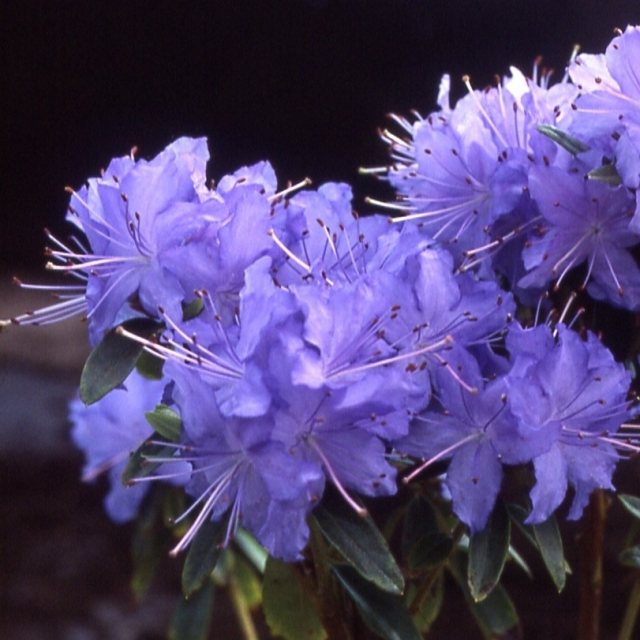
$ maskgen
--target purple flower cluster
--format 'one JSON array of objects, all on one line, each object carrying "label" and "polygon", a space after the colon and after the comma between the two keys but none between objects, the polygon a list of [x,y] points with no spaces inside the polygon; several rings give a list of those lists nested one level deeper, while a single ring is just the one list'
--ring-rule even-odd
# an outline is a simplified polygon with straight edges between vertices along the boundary
[{"label": "purple flower cluster", "polygon": [[387,205],[402,212],[403,220],[416,220],[452,252],[460,269],[479,269],[484,278],[500,273],[523,299],[529,299],[552,284],[557,288],[570,272],[580,268],[580,283],[593,297],[633,311],[640,309],[640,270],[630,250],[640,243],[640,225],[636,193],[640,183],[640,82],[634,67],[640,50],[640,28],[630,27],[611,42],[605,55],[580,55],[572,62],[563,81],[550,86],[550,74],[535,71],[531,80],[512,67],[510,76],[484,91],[473,90],[467,78],[468,94],[450,109],[447,77],[442,81],[439,99],[440,110],[412,123],[394,115],[406,137],[385,130],[381,136],[389,144],[394,162],[383,174],[397,191],[399,200]]},{"label": "purple flower cluster", "polygon": [[[81,312],[87,319],[92,345],[114,328],[163,362],[162,380],[150,381],[133,372],[125,384],[91,406],[72,403],[75,442],[86,451],[88,478],[110,467],[114,484],[106,506],[116,520],[133,518],[149,479],[181,483],[194,501],[183,515],[191,524],[173,552],[186,548],[206,520],[226,518],[226,542],[241,525],[253,533],[272,555],[288,560],[300,558],[309,536],[307,519],[329,482],[358,513],[367,513],[356,496],[388,496],[397,492],[397,474],[411,459],[421,461],[404,480],[409,482],[435,461],[449,460],[445,479],[455,514],[475,532],[484,528],[500,490],[505,465],[530,465],[535,476],[528,522],[543,522],[560,506],[569,487],[574,490],[569,518],[579,517],[593,488],[610,488],[617,459],[638,447],[624,432],[633,412],[627,397],[632,377],[591,332],[577,333],[562,317],[554,323],[523,326],[515,313],[554,283],[557,288],[574,269],[583,268],[579,279],[593,297],[632,310],[640,309],[640,272],[630,250],[640,242],[635,196],[640,180],[640,86],[632,68],[640,31],[630,28],[614,40],[604,56],[578,56],[564,81],[550,87],[548,73],[528,79],[516,69],[494,88],[470,92],[451,109],[446,76],[441,85],[438,111],[413,123],[395,116],[406,135],[383,132],[395,162],[383,175],[397,189],[400,218],[355,215],[350,186],[333,182],[310,191],[307,181],[278,191],[275,173],[267,161],[243,168],[211,185],[206,181],[207,141],[181,137],[149,162],[129,156],[112,160],[102,175],[71,194],[68,219],[85,237],[62,242],[50,235],[49,268],[76,278],[76,285],[58,289],[59,303],[13,320],[19,323],[49,323]],[[126,490],[118,479],[128,454],[154,433],[142,416],[161,401],[180,416],[179,439],[161,441],[164,452],[148,459],[161,466]],[[161,328],[156,338],[142,338],[119,325],[135,317],[153,318]]]}]

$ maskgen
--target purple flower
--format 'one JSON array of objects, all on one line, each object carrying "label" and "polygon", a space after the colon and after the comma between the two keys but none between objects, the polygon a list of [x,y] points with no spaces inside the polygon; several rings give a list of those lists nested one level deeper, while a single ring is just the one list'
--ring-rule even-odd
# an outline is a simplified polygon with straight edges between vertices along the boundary
[{"label": "purple flower", "polygon": [[527,522],[541,522],[547,519],[564,499],[568,484],[574,488],[575,494],[569,514],[570,520],[579,518],[591,492],[596,488],[613,488],[611,478],[621,452],[635,448],[616,436],[622,423],[632,416],[627,398],[631,377],[622,365],[616,363],[610,352],[589,332],[586,342],[564,325],[557,325],[557,342],[551,343],[551,332],[546,326],[522,333],[514,344],[507,343],[514,361],[514,371],[508,376],[510,407],[520,424],[520,429],[542,440],[547,439],[547,450],[533,458],[537,482],[531,492],[532,509]]},{"label": "purple flower", "polygon": [[[167,380],[148,380],[133,371],[121,387],[116,389],[94,404],[86,406],[77,398],[70,403],[70,420],[73,426],[71,434],[74,442],[84,452],[86,460],[83,471],[83,480],[91,481],[101,474],[108,472],[110,481],[110,490],[105,499],[105,508],[111,519],[117,522],[125,522],[134,518],[145,495],[148,487],[139,483],[125,487],[121,478],[129,457],[154,431],[145,418],[145,412],[152,411],[161,400]],[[173,469],[177,482],[184,482],[188,478],[189,466],[183,464]]]},{"label": "purple flower", "polygon": [[586,180],[582,175],[569,173],[557,167],[533,168],[530,174],[530,191],[545,222],[523,253],[525,266],[530,272],[518,282],[521,287],[544,286],[555,279],[557,287],[572,269],[586,263],[586,273],[582,286],[590,282],[589,291],[597,299],[606,299],[615,304],[630,309],[636,309],[640,303],[640,271],[628,248],[637,244],[640,238],[629,231],[628,226],[635,204],[624,187],[613,187],[597,181]]},{"label": "purple flower", "polygon": [[176,554],[189,544],[203,522],[210,518],[219,519],[227,514],[228,520],[226,542],[230,540],[239,525],[248,528],[273,555],[289,561],[298,560],[309,536],[306,516],[322,494],[323,478],[319,466],[291,456],[283,445],[270,437],[275,424],[271,416],[252,418],[231,418],[221,414],[211,387],[197,372],[170,362],[166,366],[175,384],[173,396],[180,410],[184,428],[184,439],[176,448],[180,460],[189,462],[193,469],[186,491],[196,499],[180,519],[198,509],[198,514],[184,536],[172,552]]},{"label": "purple flower", "polygon": [[[196,290],[208,289],[221,306],[233,307],[238,293],[244,283],[244,269],[259,257],[276,248],[267,234],[272,224],[273,208],[283,195],[276,193],[275,175],[270,163],[262,162],[222,178],[217,190],[209,190],[205,184],[206,163],[209,156],[205,139],[180,138],[149,162],[129,157],[114,159],[100,178],[91,178],[81,190],[72,193],[68,218],[86,237],[88,244],[74,237],[66,244],[49,234],[52,246],[48,251],[51,260],[47,267],[79,279],[78,286],[48,287],[64,301],[41,310],[15,318],[15,322],[31,324],[52,322],[79,313],[86,313],[89,323],[91,342],[96,344],[106,331],[129,317],[144,314],[157,318],[159,305],[174,318],[180,318],[183,303],[193,300]],[[251,234],[252,242],[245,241]]]},{"label": "purple flower", "polygon": [[457,367],[464,378],[475,385],[476,392],[471,394],[446,373],[436,373],[437,402],[425,413],[416,414],[411,424],[409,435],[395,442],[394,447],[401,452],[427,461],[404,480],[408,481],[428,466],[439,460],[450,460],[445,481],[451,495],[454,513],[475,532],[484,528],[495,503],[503,477],[502,465],[505,446],[517,437],[516,425],[507,405],[504,380],[500,379],[485,384],[474,360],[467,356],[457,361]]},{"label": "purple flower", "polygon": [[[635,190],[640,187],[640,78],[637,72],[637,61],[640,55],[640,27],[628,26],[625,31],[614,38],[608,46],[605,55],[581,54],[570,68],[571,78],[580,90],[580,96],[576,99],[574,121],[571,127],[572,133],[585,139],[604,151],[606,156],[613,160],[625,186]],[[640,208],[636,207],[635,231],[639,226]]]}]

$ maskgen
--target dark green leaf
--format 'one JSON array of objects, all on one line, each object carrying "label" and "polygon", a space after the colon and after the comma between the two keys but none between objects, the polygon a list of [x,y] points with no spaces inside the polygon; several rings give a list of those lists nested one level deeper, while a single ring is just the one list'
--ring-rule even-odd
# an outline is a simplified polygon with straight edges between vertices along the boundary
[{"label": "dark green leaf", "polygon": [[266,566],[263,584],[263,609],[266,620],[273,635],[285,638],[285,640],[323,640],[327,638],[327,634],[320,620],[312,599],[295,565],[291,564],[269,557]]},{"label": "dark green leaf", "polygon": [[331,492],[326,492],[323,501],[313,512],[316,521],[323,534],[332,546],[365,578],[373,582],[380,588],[391,593],[402,593],[404,589],[404,579],[390,551],[386,542],[373,521],[369,516],[361,517],[340,497]]},{"label": "dark green leaf", "polygon": [[[106,395],[110,391],[122,384],[134,367],[143,348],[140,344],[117,333],[117,328],[108,332],[90,354],[85,364],[81,375],[80,386],[80,396],[83,402],[88,405],[94,403]],[[121,325],[128,331],[144,337],[149,337],[160,327],[155,321],[145,318],[134,318]]]},{"label": "dark green leaf", "polygon": [[[124,485],[128,486],[133,479],[146,477],[155,471],[162,463],[153,459],[172,457],[175,453],[175,447],[159,444],[154,444],[149,440],[145,440],[136,451],[131,454],[122,476],[122,481]],[[155,442],[161,441],[161,438],[156,438]]]},{"label": "dark green leaf", "polygon": [[347,565],[333,566],[333,571],[354,602],[364,622],[373,632],[378,634],[386,640],[421,640],[421,636],[410,616],[401,597],[378,589],[375,585],[365,579],[351,567]]},{"label": "dark green leaf", "polygon": [[168,635],[169,640],[206,640],[209,636],[209,630],[213,610],[214,588],[214,583],[210,580],[189,599],[180,599],[171,624]]},{"label": "dark green leaf", "polygon": [[472,612],[486,637],[492,639],[501,637],[518,625],[519,619],[514,605],[507,592],[502,585],[499,585],[481,602],[468,601]]},{"label": "dark green leaf", "polygon": [[161,559],[166,555],[166,546],[163,541],[166,531],[162,525],[161,506],[162,500],[157,487],[156,490],[143,502],[136,520],[134,532],[132,538],[132,549],[133,571],[131,582],[132,591],[138,600],[142,599],[150,587]]},{"label": "dark green leaf", "polygon": [[537,130],[573,155],[588,151],[590,147],[579,140],[570,136],[562,130],[552,125],[541,124],[537,126]]},{"label": "dark green leaf", "polygon": [[147,351],[143,350],[140,354],[136,363],[136,369],[139,374],[145,378],[152,380],[158,380],[162,379],[163,373],[164,360],[154,355]]},{"label": "dark green leaf", "polygon": [[233,554],[233,558],[232,569],[234,582],[237,586],[238,590],[247,606],[250,609],[260,606],[262,602],[262,576],[259,576],[254,566],[240,554]]},{"label": "dark green leaf", "polygon": [[192,319],[196,317],[203,311],[204,307],[204,303],[202,298],[197,297],[188,303],[182,302],[183,321],[187,321]]},{"label": "dark green leaf", "polygon": [[222,551],[221,546],[226,530],[227,521],[224,517],[221,521],[207,521],[202,524],[190,545],[184,564],[182,574],[182,590],[185,598],[190,598],[208,579],[214,569]]},{"label": "dark green leaf", "polygon": [[408,556],[418,541],[427,536],[440,532],[437,523],[435,514],[431,505],[423,496],[416,496],[410,502],[404,522],[402,536],[402,548],[404,556]]},{"label": "dark green leaf", "polygon": [[450,553],[453,547],[453,541],[450,536],[440,532],[436,532],[424,536],[415,544],[408,557],[408,565],[414,571],[418,571],[438,565],[446,559]]},{"label": "dark green leaf", "polygon": [[534,534],[529,525],[525,525],[524,522],[528,515],[528,511],[518,504],[510,503],[506,505],[508,513],[511,519],[518,527],[525,537],[533,547],[537,548],[537,543]]},{"label": "dark green leaf", "polygon": [[562,591],[566,582],[566,563],[564,555],[562,538],[555,517],[552,515],[548,520],[540,524],[530,525],[545,565],[558,591]]},{"label": "dark green leaf", "polygon": [[452,558],[449,565],[453,576],[462,590],[470,610],[477,621],[486,639],[495,640],[504,636],[519,624],[519,619],[514,605],[505,589],[501,585],[497,585],[485,599],[480,602],[475,602],[469,590],[469,586],[464,578],[465,570],[463,557],[459,554]]},{"label": "dark green leaf", "polygon": [[623,550],[619,557],[619,561],[624,565],[630,567],[636,568],[640,568],[640,545],[636,545],[634,546]]},{"label": "dark green leaf", "polygon": [[488,596],[498,583],[509,551],[510,535],[510,521],[506,510],[502,502],[497,502],[484,530],[471,536],[469,546],[469,557],[467,577],[471,595],[476,602],[480,602]]},{"label": "dark green leaf", "polygon": [[[562,540],[554,516],[544,523],[537,525],[528,525],[524,524],[529,513],[522,507],[515,504],[509,504],[507,508],[510,516],[527,539],[540,553],[544,563],[559,592],[562,590],[566,581],[566,574],[571,572],[570,566],[564,557]],[[560,566],[560,553],[562,563]]]},{"label": "dark green leaf", "polygon": [[635,496],[627,494],[620,494],[618,497],[620,501],[628,512],[632,514],[636,518],[640,519],[640,497]]},{"label": "dark green leaf", "polygon": [[[442,571],[436,579],[429,593],[429,596],[423,600],[417,611],[412,617],[414,623],[423,635],[427,632],[436,620],[441,610],[444,599],[444,581]],[[416,590],[415,586],[411,585],[408,595],[408,602],[413,602]]]},{"label": "dark green leaf", "polygon": [[611,164],[608,164],[594,169],[587,174],[589,179],[599,181],[614,186],[621,185],[622,180],[615,166]]},{"label": "dark green leaf", "polygon": [[180,438],[180,433],[182,424],[180,415],[168,406],[163,404],[158,404],[153,411],[144,413],[149,424],[154,428],[157,433],[168,441],[177,442]]}]

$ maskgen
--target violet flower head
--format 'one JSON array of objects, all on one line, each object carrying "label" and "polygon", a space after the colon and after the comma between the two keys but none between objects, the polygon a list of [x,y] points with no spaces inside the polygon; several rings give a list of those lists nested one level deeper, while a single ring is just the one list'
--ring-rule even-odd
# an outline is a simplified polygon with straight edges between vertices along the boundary
[{"label": "violet flower head", "polygon": [[616,305],[633,310],[640,306],[640,271],[629,249],[638,243],[640,238],[628,229],[634,206],[632,198],[623,186],[613,187],[605,183],[585,179],[582,175],[568,172],[554,166],[531,169],[530,190],[543,218],[543,224],[523,252],[525,266],[529,272],[518,282],[521,287],[544,286],[554,280],[557,287],[572,269],[586,263],[586,272],[582,286],[589,284],[589,293],[599,299],[606,299]]},{"label": "violet flower head", "polygon": [[557,325],[557,341],[551,342],[551,330],[545,327],[520,333],[515,342],[506,341],[514,363],[514,369],[507,377],[511,410],[518,420],[520,430],[534,439],[547,439],[547,450],[533,458],[537,482],[531,492],[532,509],[527,522],[541,522],[547,519],[563,500],[570,484],[575,491],[568,518],[578,519],[592,491],[597,488],[613,489],[611,477],[621,455],[637,451],[637,447],[629,442],[620,427],[633,415],[627,397],[632,377],[592,333],[588,333],[586,341],[564,325]]}]

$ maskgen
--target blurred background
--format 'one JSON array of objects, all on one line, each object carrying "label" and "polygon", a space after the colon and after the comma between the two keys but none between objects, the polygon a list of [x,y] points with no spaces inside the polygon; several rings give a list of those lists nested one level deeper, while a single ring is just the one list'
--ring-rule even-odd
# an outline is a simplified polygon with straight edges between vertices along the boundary
[{"label": "blurred background", "polygon": [[[178,135],[208,136],[211,151],[210,178],[217,178],[242,165],[265,159],[272,161],[282,184],[308,176],[316,183],[339,179],[355,184],[356,208],[365,214],[364,195],[385,195],[384,185],[357,174],[357,167],[384,164],[385,152],[375,133],[390,112],[407,113],[414,107],[424,114],[433,109],[440,75],[451,72],[455,96],[462,95],[461,75],[468,72],[475,86],[483,87],[514,64],[527,72],[539,53],[560,78],[575,42],[588,52],[602,52],[616,28],[640,21],[638,0],[321,0],[141,1],[22,0],[0,2],[0,94],[2,118],[0,228],[0,317],[8,317],[45,302],[10,286],[13,274],[31,282],[40,278],[44,226],[64,235],[65,185],[77,186],[136,144],[142,157],[151,158]],[[100,509],[105,486],[80,484],[81,458],[67,439],[66,405],[75,390],[86,349],[83,325],[73,320],[52,328],[10,328],[0,334],[0,607],[0,637],[21,640],[150,639],[161,637],[177,592],[176,567],[169,564],[143,605],[135,604],[128,589],[131,528],[111,525]],[[572,638],[575,584],[559,599],[538,566],[538,582],[523,583],[517,595],[531,638]],[[437,625],[434,637],[451,638],[452,619],[461,619],[453,608]],[[614,600],[625,585],[609,584],[611,630],[622,606]],[[215,637],[234,638],[234,631],[226,631],[223,605]]]}]

